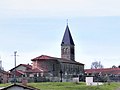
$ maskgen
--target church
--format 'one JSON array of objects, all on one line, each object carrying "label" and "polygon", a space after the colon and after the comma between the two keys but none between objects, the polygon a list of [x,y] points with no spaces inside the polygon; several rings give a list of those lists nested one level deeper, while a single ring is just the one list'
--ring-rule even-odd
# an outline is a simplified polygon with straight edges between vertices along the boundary
[{"label": "church", "polygon": [[83,64],[79,62],[75,61],[75,46],[72,36],[70,32],[69,26],[67,24],[65,31],[61,44],[61,58],[49,56],[47,55],[42,55],[35,58],[31,59],[32,63],[32,69],[34,70],[38,69],[37,70],[42,73],[39,73],[38,76],[42,76],[43,78],[43,76],[51,80],[52,81],[69,81],[73,78],[75,77],[79,77],[80,75],[84,75],[84,64]]}]

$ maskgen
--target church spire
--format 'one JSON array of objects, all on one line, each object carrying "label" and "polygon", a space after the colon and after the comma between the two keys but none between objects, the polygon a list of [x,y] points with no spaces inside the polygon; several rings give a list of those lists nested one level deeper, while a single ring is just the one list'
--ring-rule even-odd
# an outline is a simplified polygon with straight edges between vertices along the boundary
[{"label": "church spire", "polygon": [[61,58],[64,58],[70,60],[75,61],[75,56],[74,49],[75,51],[74,46],[75,46],[74,42],[72,38],[72,36],[69,29],[68,25],[67,24],[65,31],[62,41],[61,46]]},{"label": "church spire", "polygon": [[61,45],[74,45],[74,42],[71,35],[68,25],[67,24],[66,28],[63,38]]}]

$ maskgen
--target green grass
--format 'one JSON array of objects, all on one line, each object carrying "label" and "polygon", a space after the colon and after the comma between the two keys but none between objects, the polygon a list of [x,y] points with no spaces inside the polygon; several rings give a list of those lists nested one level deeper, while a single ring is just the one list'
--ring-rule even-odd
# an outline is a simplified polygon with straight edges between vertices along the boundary
[{"label": "green grass", "polygon": [[68,82],[62,82],[64,83],[56,82],[48,82],[46,83],[29,83],[29,85],[36,87],[42,90],[116,90],[119,86],[120,88],[120,83],[111,83],[110,85],[106,84],[99,86],[86,86],[85,83],[81,82],[83,83],[77,83],[79,84]]},{"label": "green grass", "polygon": [[7,84],[0,84],[0,87],[5,87],[11,85],[10,83],[5,83]]},{"label": "green grass", "polygon": [[[28,83],[28,85],[38,88],[41,90],[116,90],[119,86],[120,88],[120,83],[111,83],[109,86],[107,83],[103,85],[99,86],[86,86],[84,82],[82,82],[75,84],[77,83],[67,82],[61,82],[63,83],[59,82],[43,82],[45,83],[41,82],[43,83]],[[4,87],[9,85],[11,84],[0,84],[0,87]]]}]

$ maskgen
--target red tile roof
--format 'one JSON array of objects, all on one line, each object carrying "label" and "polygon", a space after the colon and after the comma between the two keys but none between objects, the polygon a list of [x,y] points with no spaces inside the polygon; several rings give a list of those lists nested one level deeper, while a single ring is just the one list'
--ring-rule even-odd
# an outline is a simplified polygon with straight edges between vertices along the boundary
[{"label": "red tile roof", "polygon": [[30,69],[32,68],[32,66],[28,64],[19,64],[26,67]]},{"label": "red tile roof", "polygon": [[45,55],[42,55],[37,57],[33,59],[32,60],[32,61],[37,60],[50,59],[55,59],[55,57],[53,57]]},{"label": "red tile roof", "polygon": [[81,65],[85,65],[81,63],[75,61],[69,60],[62,58],[53,57],[45,55],[42,55],[37,57],[31,60],[34,61],[39,60],[37,61],[42,60],[57,60],[58,62],[65,63],[76,64]]},{"label": "red tile roof", "polygon": [[[20,70],[16,70],[16,77],[17,76],[24,75],[26,73]],[[14,75],[15,73],[15,72],[11,72],[11,75]]]},{"label": "red tile roof", "polygon": [[85,69],[85,73],[97,73],[110,74],[120,74],[120,68],[103,68],[101,69]]}]

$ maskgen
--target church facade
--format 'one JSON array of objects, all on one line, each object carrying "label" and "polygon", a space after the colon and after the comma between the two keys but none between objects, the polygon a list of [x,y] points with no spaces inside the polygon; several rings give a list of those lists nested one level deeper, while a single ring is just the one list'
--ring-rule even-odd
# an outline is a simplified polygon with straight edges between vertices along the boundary
[{"label": "church facade", "polygon": [[38,71],[38,76],[45,77],[46,77],[52,81],[69,81],[73,78],[75,77],[79,77],[79,76],[84,74],[84,64],[80,63],[76,61],[75,60],[75,45],[71,34],[69,28],[67,24],[65,31],[61,45],[61,58],[54,57],[45,55],[42,55],[35,58],[31,59],[32,63],[32,69],[35,70],[37,69]]}]

